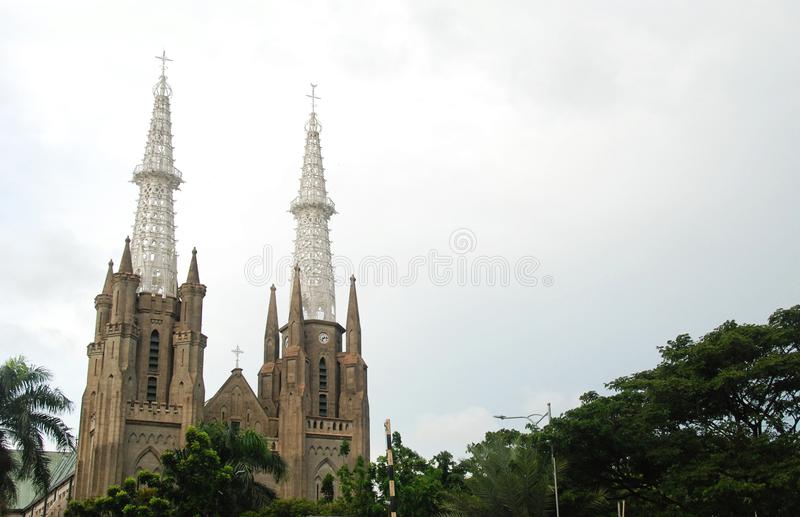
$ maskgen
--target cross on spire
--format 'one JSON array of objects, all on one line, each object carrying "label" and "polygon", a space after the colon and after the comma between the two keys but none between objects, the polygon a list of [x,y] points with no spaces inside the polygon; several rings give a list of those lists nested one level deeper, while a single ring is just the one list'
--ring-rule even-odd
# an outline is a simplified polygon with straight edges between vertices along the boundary
[{"label": "cross on spire", "polygon": [[236,357],[236,367],[238,370],[239,366],[239,356],[245,352],[237,345],[235,349],[231,350],[231,351]]},{"label": "cross on spire", "polygon": [[305,95],[310,98],[311,98],[312,102],[312,113],[315,113],[315,100],[320,100],[320,97],[315,96],[315,88],[319,85],[311,83],[312,92],[311,95]]},{"label": "cross on spire", "polygon": [[166,67],[166,62],[169,61],[173,61],[173,60],[166,57],[165,50],[162,50],[162,55],[160,56],[155,56],[155,58],[161,60],[162,64],[161,63],[162,73],[162,77],[165,73]]}]

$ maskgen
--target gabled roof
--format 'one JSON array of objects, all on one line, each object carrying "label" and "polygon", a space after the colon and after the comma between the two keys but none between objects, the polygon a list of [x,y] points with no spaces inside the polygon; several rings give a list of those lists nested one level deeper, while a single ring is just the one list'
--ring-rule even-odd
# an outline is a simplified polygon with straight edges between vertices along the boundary
[{"label": "gabled roof", "polygon": [[[47,451],[43,454],[49,459],[49,467],[51,474],[51,480],[50,485],[52,489],[57,487],[74,475],[77,455],[74,451],[65,452],[51,451]],[[15,478],[15,482],[17,490],[17,500],[9,510],[23,510],[27,509],[42,498],[44,494],[38,493],[31,479],[23,479]],[[21,451],[12,451],[12,455],[19,460],[21,455]]]},{"label": "gabled roof", "polygon": [[258,402],[258,398],[250,385],[246,379],[242,374],[242,368],[236,368],[231,371],[231,375],[227,379],[212,397],[205,402],[204,406],[207,406],[218,397],[225,392],[229,390],[233,385],[237,385],[241,387],[246,387],[246,392],[248,392],[252,398]]}]

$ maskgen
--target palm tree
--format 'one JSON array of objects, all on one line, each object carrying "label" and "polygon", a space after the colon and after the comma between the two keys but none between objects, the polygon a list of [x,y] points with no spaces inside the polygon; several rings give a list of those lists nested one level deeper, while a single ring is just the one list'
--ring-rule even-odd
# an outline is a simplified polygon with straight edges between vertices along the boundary
[{"label": "palm tree", "polygon": [[267,504],[277,496],[273,490],[255,479],[255,473],[270,473],[276,482],[283,480],[286,475],[286,465],[282,458],[270,448],[268,442],[264,436],[252,430],[241,431],[234,427],[215,422],[201,425],[200,429],[209,435],[213,449],[217,452],[223,465],[231,465],[234,475],[235,503],[238,511],[254,510]]},{"label": "palm tree", "polygon": [[[52,376],[48,370],[26,363],[23,356],[9,358],[0,368],[0,509],[14,503],[17,495],[14,479],[32,478],[35,487],[41,491],[47,490],[50,480],[49,461],[44,452],[44,437],[50,438],[60,450],[74,448],[74,437],[63,421],[55,415],[72,409],[72,402],[58,389],[46,385]],[[21,450],[19,456],[12,454],[12,446]]]}]

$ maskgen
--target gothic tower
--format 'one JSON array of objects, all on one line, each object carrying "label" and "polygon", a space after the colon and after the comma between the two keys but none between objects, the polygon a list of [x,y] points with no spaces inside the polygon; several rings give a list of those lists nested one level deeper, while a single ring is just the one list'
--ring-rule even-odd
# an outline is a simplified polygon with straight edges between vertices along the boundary
[{"label": "gothic tower", "polygon": [[[319,137],[321,128],[315,110],[316,97],[312,88],[312,111],[306,126],[306,140],[299,194],[290,205],[296,220],[295,258],[287,323],[279,327],[275,285],[270,290],[263,343],[263,364],[258,371],[257,396],[237,368],[204,408],[205,421],[219,421],[264,433],[288,465],[288,479],[276,488],[281,497],[319,499],[323,479],[346,463],[352,467],[359,455],[369,460],[369,406],[367,392],[367,367],[362,357],[360,317],[356,295],[355,278],[351,278],[346,329],[336,322],[333,271],[330,248],[328,222],[335,210],[325,188]],[[350,444],[349,455],[339,454],[343,441]]]},{"label": "gothic tower", "polygon": [[187,281],[177,290],[173,202],[171,193],[181,182],[180,174],[173,166],[169,103],[171,90],[166,81],[164,61],[168,60],[162,55],[162,74],[154,89],[155,100],[144,160],[134,171],[134,180],[141,188],[134,229],[134,241],[126,240],[118,271],[114,273],[110,262],[102,292],[94,299],[97,313],[94,340],[86,347],[89,360],[86,386],[82,400],[76,473],[75,497],[80,499],[103,494],[109,485],[118,483],[141,468],[160,471],[160,453],[181,445],[187,426],[202,420],[204,394],[203,373],[203,354],[207,339],[202,333],[202,307],[206,289],[200,282],[196,254],[193,250]]}]

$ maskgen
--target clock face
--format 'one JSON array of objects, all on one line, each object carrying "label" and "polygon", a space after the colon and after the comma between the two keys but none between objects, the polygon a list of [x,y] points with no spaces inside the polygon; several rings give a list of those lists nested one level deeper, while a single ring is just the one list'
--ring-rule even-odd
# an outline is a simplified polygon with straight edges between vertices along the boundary
[{"label": "clock face", "polygon": [[320,343],[325,344],[329,341],[329,335],[325,332],[321,332],[319,335],[319,339]]}]

